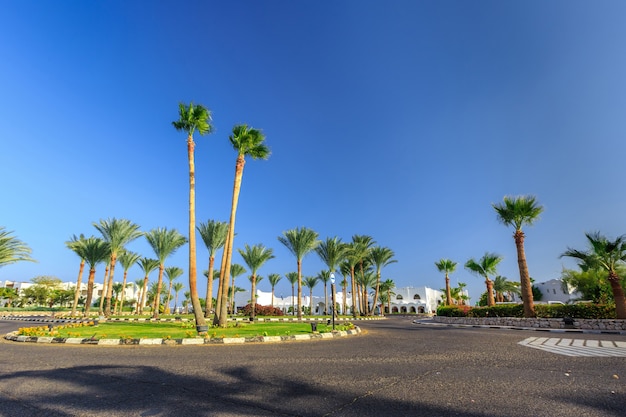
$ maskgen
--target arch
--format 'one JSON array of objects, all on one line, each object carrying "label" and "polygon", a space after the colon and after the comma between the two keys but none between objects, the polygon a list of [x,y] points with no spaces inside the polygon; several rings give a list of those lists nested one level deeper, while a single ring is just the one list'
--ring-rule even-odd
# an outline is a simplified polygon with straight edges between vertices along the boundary
[{"label": "arch", "polygon": [[420,306],[418,310],[419,313],[425,313],[425,308],[421,306]]},{"label": "arch", "polygon": [[394,306],[393,308],[392,306],[392,313],[397,313],[399,312],[398,307]]},{"label": "arch", "polygon": [[403,300],[403,296],[400,294],[399,293],[396,297],[397,300]]},{"label": "arch", "polygon": [[400,309],[400,312],[403,313],[407,313],[407,309],[406,306],[402,306]]},{"label": "arch", "polygon": [[411,306],[410,311],[412,313],[416,313],[416,310],[414,306]]},{"label": "arch", "polygon": [[417,300],[421,300],[421,298],[419,294],[415,294],[413,298],[413,299]]}]

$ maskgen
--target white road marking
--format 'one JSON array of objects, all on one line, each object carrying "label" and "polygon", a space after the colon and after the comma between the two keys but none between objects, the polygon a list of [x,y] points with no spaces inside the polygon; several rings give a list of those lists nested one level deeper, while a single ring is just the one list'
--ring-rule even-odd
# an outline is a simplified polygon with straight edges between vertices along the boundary
[{"label": "white road marking", "polygon": [[541,337],[530,337],[518,343],[521,345],[554,353],[569,356],[602,357],[626,357],[626,342],[587,339],[551,338]]}]

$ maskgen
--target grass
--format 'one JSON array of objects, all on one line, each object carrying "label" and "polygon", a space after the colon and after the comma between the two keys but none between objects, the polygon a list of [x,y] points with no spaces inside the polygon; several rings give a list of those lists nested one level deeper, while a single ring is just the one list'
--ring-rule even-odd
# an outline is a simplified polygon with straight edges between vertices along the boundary
[{"label": "grass", "polygon": [[[47,326],[20,328],[18,332],[20,335],[46,337],[71,338],[116,339],[133,339],[152,338],[173,339],[192,338],[198,336],[194,323],[186,322],[107,322],[96,325],[75,323],[53,327],[51,332]],[[304,334],[312,333],[310,324],[293,322],[267,323],[251,323],[240,322],[231,324],[228,328],[210,327],[207,336],[213,338],[236,337],[276,336]],[[321,333],[333,331],[331,326],[319,322],[316,329]],[[341,324],[335,326],[337,330],[345,330],[352,328],[352,324]]]}]

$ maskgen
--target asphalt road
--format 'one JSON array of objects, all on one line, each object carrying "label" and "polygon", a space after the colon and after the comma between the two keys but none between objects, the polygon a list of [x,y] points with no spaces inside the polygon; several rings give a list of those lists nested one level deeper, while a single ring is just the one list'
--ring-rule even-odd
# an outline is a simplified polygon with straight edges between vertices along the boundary
[{"label": "asphalt road", "polygon": [[[462,416],[466,417],[509,416],[583,417],[626,416],[626,358],[608,357],[569,357],[521,346],[517,343],[538,333],[531,331],[423,326],[413,325],[411,319],[391,318],[386,320],[359,323],[364,332],[358,336],[327,340],[264,344],[187,346],[118,346],[112,347],[0,342],[0,416],[170,416],[185,417],[208,416]],[[613,335],[567,334],[571,338],[625,341],[626,336]],[[5,333],[22,323],[0,321],[0,333]]]}]

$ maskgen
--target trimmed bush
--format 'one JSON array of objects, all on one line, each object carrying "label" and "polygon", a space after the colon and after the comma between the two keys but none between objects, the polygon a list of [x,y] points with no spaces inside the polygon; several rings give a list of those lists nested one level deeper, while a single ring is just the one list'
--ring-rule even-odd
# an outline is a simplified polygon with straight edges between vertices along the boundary
[{"label": "trimmed bush", "polygon": [[[588,304],[574,304],[570,305],[554,304],[535,304],[535,309],[536,317],[541,318],[562,318],[567,317],[585,319],[616,319],[615,305],[595,304]],[[508,317],[523,318],[523,304],[504,304],[490,307],[477,307],[471,308],[468,306],[440,306],[437,310],[437,315],[451,317]]]},{"label": "trimmed bush", "polygon": [[472,307],[463,305],[459,306],[453,305],[455,306],[438,306],[436,314],[440,316],[453,317],[467,317],[468,313]]},{"label": "trimmed bush", "polygon": [[[255,303],[255,314],[259,316],[282,316],[284,315],[283,311],[279,308],[274,307],[270,306],[263,306]],[[252,311],[251,304],[248,304],[240,310],[243,315],[250,316]]]}]

